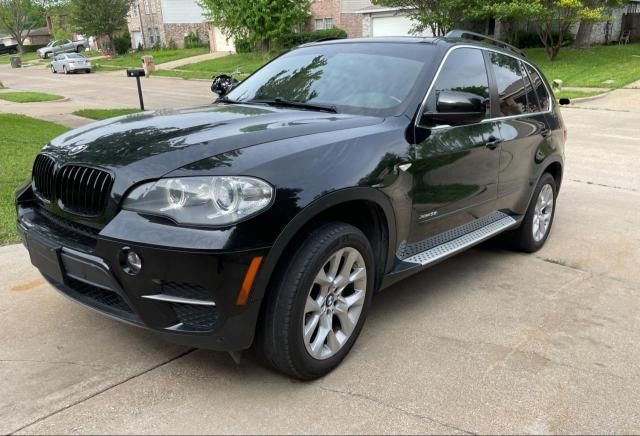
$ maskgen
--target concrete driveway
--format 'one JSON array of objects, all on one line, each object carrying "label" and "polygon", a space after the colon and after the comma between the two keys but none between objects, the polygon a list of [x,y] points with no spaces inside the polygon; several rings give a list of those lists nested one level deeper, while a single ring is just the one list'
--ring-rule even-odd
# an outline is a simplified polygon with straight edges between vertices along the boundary
[{"label": "concrete driveway", "polygon": [[[238,366],[226,354],[187,349],[162,342],[148,332],[112,321],[70,302],[45,284],[20,246],[0,247],[0,433],[500,433],[640,433],[640,292],[640,170],[640,113],[612,111],[591,101],[591,109],[572,108],[563,111],[569,130],[566,173],[552,234],[545,248],[535,255],[512,253],[490,242],[398,284],[377,297],[364,330],[350,356],[334,373],[314,383],[300,383],[264,369],[247,356]],[[203,82],[171,81],[173,93],[194,92],[194,101],[202,97],[191,89],[206,86]],[[90,98],[92,91],[81,87],[77,98]]]}]

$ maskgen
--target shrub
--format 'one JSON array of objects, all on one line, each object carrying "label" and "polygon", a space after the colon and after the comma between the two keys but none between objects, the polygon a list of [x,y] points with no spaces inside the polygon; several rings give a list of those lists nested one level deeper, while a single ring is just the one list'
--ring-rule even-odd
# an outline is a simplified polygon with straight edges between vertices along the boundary
[{"label": "shrub", "polygon": [[143,52],[144,50],[144,48],[141,41],[140,43],[139,41],[137,49],[138,52]]},{"label": "shrub", "polygon": [[[544,46],[537,32],[518,32],[514,38],[514,45],[519,48],[540,48],[544,47]],[[567,46],[572,44],[575,38],[575,36],[571,33],[566,33],[563,38],[563,46]],[[557,39],[558,34],[554,32],[553,37]]]},{"label": "shrub", "polygon": [[119,36],[114,37],[113,43],[113,47],[115,51],[119,54],[126,54],[130,50],[131,46],[131,37],[128,31],[126,31]]},{"label": "shrub", "polygon": [[37,44],[39,45],[27,45],[23,46],[23,52],[26,53],[35,52],[40,48],[44,47],[47,45],[43,45]]},{"label": "shrub", "polygon": [[253,45],[248,39],[244,38],[239,38],[235,40],[235,49],[237,53],[248,53],[254,51],[254,47]]},{"label": "shrub", "polygon": [[196,48],[205,46],[198,33],[196,32],[190,32],[186,37],[185,35],[184,42],[185,48]]},{"label": "shrub", "polygon": [[282,35],[278,38],[278,45],[286,49],[298,46],[299,45],[316,41],[329,38],[347,38],[347,33],[343,30],[335,27],[331,29],[320,30],[308,32],[290,33]]},{"label": "shrub", "polygon": [[172,38],[171,37],[168,43],[168,48],[172,50],[176,50],[178,48],[177,45],[176,41]]}]

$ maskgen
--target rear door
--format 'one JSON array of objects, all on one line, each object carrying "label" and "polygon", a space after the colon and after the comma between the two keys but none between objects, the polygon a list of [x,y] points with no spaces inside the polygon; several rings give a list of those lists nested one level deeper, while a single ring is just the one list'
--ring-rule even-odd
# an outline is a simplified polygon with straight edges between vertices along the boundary
[{"label": "rear door", "polygon": [[522,215],[528,203],[528,196],[537,174],[537,165],[547,156],[544,151],[551,133],[547,126],[547,116],[550,105],[550,98],[540,101],[530,80],[524,63],[514,57],[499,52],[488,52],[490,71],[494,78],[497,92],[497,101],[494,105],[497,112],[495,114],[501,137],[500,165],[498,189],[498,208],[510,210]]},{"label": "rear door", "polygon": [[416,242],[482,217],[494,210],[497,193],[499,155],[499,130],[491,120],[491,109],[489,81],[483,51],[477,48],[461,47],[452,49],[444,61],[430,89],[424,105],[424,113],[437,112],[435,105],[439,93],[445,91],[456,91],[474,94],[485,100],[487,109],[484,119],[470,124],[452,126],[444,125],[416,128],[416,143],[410,148],[411,173],[414,178],[412,231],[408,242]]}]

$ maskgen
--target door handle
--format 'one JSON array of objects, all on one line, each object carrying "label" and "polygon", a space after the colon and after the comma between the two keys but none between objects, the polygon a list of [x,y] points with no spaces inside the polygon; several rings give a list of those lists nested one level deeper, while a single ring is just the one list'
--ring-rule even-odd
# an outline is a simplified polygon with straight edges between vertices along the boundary
[{"label": "door handle", "polygon": [[497,149],[498,145],[503,141],[493,136],[492,136],[488,138],[488,142],[485,144],[487,148],[488,148],[491,150]]}]

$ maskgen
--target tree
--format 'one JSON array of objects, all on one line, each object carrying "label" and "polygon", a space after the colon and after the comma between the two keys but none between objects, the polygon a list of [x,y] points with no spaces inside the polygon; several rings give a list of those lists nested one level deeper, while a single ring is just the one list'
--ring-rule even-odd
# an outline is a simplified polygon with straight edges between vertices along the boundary
[{"label": "tree", "polygon": [[69,8],[73,25],[80,31],[86,35],[90,35],[99,36],[104,35],[108,36],[113,50],[116,51],[113,42],[115,34],[127,26],[126,17],[131,7],[133,0],[70,0],[69,4]]},{"label": "tree", "polygon": [[482,3],[481,1],[467,0],[372,0],[373,4],[381,6],[402,8],[407,10],[414,24],[411,30],[412,33],[417,34],[421,33],[428,29],[431,30],[432,34],[437,36],[446,34],[462,21],[467,18],[472,7]]},{"label": "tree", "polygon": [[262,51],[269,49],[272,41],[284,34],[289,33],[296,27],[304,24],[308,17],[312,0],[200,0],[200,4],[206,12],[210,20],[228,36],[238,40],[245,40]]},{"label": "tree", "polygon": [[17,42],[20,54],[23,53],[24,42],[29,36],[32,30],[37,27],[44,25],[43,11],[44,1],[30,0],[0,0],[0,23]]},{"label": "tree", "polygon": [[492,1],[482,1],[475,7],[468,9],[467,17],[470,19],[483,19],[494,18],[500,21],[507,36],[505,39],[512,44],[517,40],[517,31],[521,24],[539,15],[540,11],[540,7],[539,3],[528,0],[496,0]]}]

